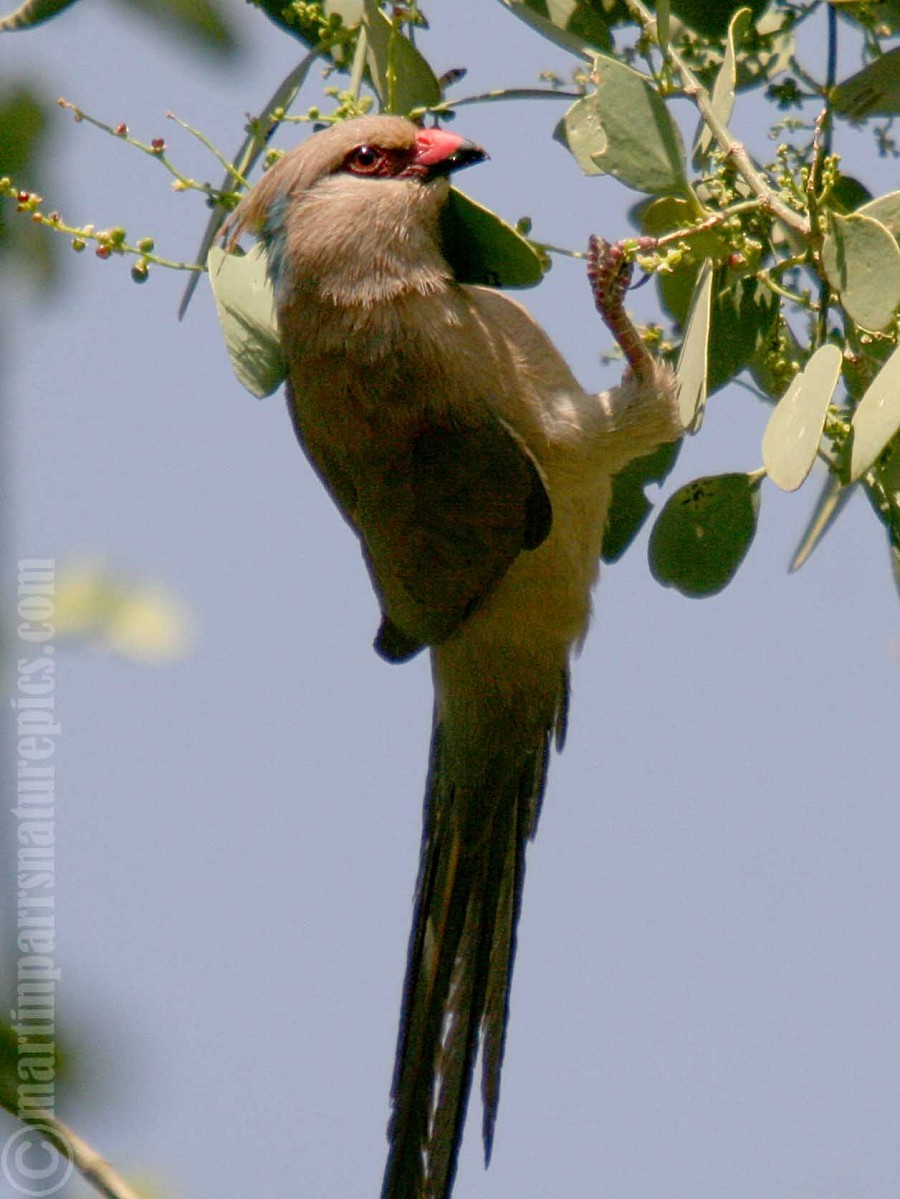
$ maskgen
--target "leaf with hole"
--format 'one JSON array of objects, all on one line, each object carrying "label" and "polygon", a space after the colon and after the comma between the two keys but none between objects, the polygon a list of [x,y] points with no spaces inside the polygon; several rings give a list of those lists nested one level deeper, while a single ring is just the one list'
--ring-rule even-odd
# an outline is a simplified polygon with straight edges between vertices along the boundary
[{"label": "leaf with hole", "polygon": [[900,302],[900,248],[888,229],[871,217],[855,214],[845,217],[835,213],[828,213],[828,229],[822,248],[822,264],[829,283],[839,295],[843,306],[854,321],[864,329],[881,331],[889,325]]},{"label": "leaf with hole", "polygon": [[587,174],[608,173],[636,190],[656,195],[686,192],[685,153],[681,134],[664,101],[646,77],[614,59],[599,54],[594,60],[593,78],[596,90],[574,103],[565,115],[557,134]]},{"label": "leaf with hole", "polygon": [[247,253],[226,253],[218,247],[211,248],[207,260],[208,275],[213,292],[218,317],[234,372],[240,383],[256,397],[263,398],[273,393],[286,377],[286,366],[281,348],[272,287],[267,272],[266,254],[262,245],[258,244]]},{"label": "leaf with hole", "polygon": [[730,582],[747,552],[756,532],[759,507],[759,475],[724,474],[697,479],[683,486],[668,500],[652,530],[649,548],[650,568],[657,581],[689,597],[698,598],[716,594]]},{"label": "leaf with hole", "polygon": [[794,491],[804,482],[816,459],[827,412],[841,373],[842,355],[837,346],[828,344],[820,347],[811,357],[804,368],[794,379],[770,416],[762,441],[762,456],[768,475],[777,486],[786,492]]}]

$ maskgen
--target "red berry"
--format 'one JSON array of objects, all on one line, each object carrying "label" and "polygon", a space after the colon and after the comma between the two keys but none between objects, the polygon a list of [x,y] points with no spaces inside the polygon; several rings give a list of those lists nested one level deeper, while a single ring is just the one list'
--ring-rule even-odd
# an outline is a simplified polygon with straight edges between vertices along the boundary
[{"label": "red berry", "polygon": [[127,136],[128,132],[128,128],[125,123],[121,123],[116,126],[115,132],[117,136],[123,137]]},{"label": "red berry", "polygon": [[101,244],[95,251],[96,257],[103,259],[107,259],[111,256],[111,251],[109,247]]}]

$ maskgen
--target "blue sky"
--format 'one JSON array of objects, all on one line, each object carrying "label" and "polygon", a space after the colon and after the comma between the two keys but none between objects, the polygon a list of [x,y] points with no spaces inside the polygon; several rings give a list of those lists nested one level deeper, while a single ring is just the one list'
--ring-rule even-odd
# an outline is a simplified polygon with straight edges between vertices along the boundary
[{"label": "blue sky", "polygon": [[[78,1104],[60,1112],[122,1170],[176,1199],[227,1199],[264,1193],[338,1199],[375,1194],[383,1162],[390,1076],[416,859],[431,702],[426,661],[390,668],[370,651],[378,615],[356,544],[297,449],[280,395],[257,403],[233,380],[204,283],[183,325],[174,320],[183,277],[157,272],[139,289],[123,264],[86,255],[68,260],[65,286],[50,300],[6,284],[4,375],[15,468],[15,557],[101,555],[131,577],[164,581],[188,600],[199,626],[195,650],[181,662],[158,671],[90,650],[60,649],[57,861],[61,1017],[81,1047]],[[539,835],[530,853],[501,1107],[492,1167],[483,1173],[474,1105],[456,1189],[460,1199],[603,1196],[631,1199],[893,1199],[900,1189],[897,1010],[900,816],[896,795],[900,629],[882,529],[860,496],[800,574],[785,573],[817,487],[796,496],[764,486],[760,533],[733,585],[716,598],[694,602],[656,585],[646,567],[645,539],[603,575],[594,630],[574,671],[569,744],[554,762]],[[0,40],[0,72],[35,76],[47,89],[144,138],[164,135],[187,170],[217,180],[221,170],[164,118],[170,109],[230,150],[244,120],[299,58],[297,47],[251,10],[232,6],[249,40],[246,56],[226,69],[205,66],[110,7],[82,4],[39,31]],[[491,162],[465,173],[464,189],[511,220],[530,213],[537,238],[581,248],[591,231],[620,237],[633,195],[609,178],[587,180],[550,137],[562,103],[463,109],[454,126],[488,148]],[[60,114],[52,149],[55,206],[70,220],[154,235],[162,253],[190,258],[207,215],[196,197],[173,195],[156,164]],[[430,5],[433,33],[421,42],[436,68],[470,67],[463,90],[529,84],[548,66],[565,76],[572,63],[494,4]],[[587,386],[608,386],[617,372],[598,363],[607,343],[577,263],[558,260],[541,289],[523,296]],[[768,409],[735,386],[713,397],[702,433],[685,447],[669,487],[706,472],[755,469]],[[875,159],[870,141],[838,130],[850,163],[876,192],[896,187],[896,164]],[[739,107],[737,126],[757,153],[767,153],[762,106]],[[646,317],[656,306],[649,287],[634,302]]]}]

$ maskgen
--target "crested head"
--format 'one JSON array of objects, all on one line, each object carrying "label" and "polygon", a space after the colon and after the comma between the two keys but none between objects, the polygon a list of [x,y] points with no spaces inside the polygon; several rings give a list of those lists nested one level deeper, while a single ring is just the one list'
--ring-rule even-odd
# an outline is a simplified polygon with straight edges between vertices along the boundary
[{"label": "crested head", "polygon": [[311,285],[332,302],[364,304],[412,289],[431,291],[451,274],[439,250],[438,217],[449,190],[448,174],[485,158],[484,152],[455,133],[440,129],[423,129],[402,117],[381,115],[350,119],[314,134],[282,158],[243,199],[226,226],[231,245],[245,229],[257,234],[265,243],[279,307],[284,307],[299,288],[307,294]]}]

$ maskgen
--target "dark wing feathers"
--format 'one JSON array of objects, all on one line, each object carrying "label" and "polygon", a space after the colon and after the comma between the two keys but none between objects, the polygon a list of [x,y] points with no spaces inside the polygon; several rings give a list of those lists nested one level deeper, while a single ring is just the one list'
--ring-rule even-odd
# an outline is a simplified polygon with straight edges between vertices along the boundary
[{"label": "dark wing feathers", "polygon": [[439,643],[459,627],[503,576],[521,551],[536,548],[548,535],[552,518],[549,498],[536,463],[522,443],[497,420],[473,429],[428,428],[417,435],[403,454],[367,488],[358,492],[355,519],[364,543],[365,556],[388,621],[375,644],[386,657],[402,660],[422,645]]}]

